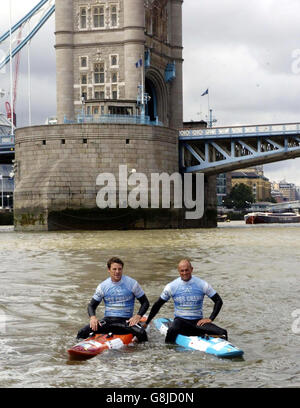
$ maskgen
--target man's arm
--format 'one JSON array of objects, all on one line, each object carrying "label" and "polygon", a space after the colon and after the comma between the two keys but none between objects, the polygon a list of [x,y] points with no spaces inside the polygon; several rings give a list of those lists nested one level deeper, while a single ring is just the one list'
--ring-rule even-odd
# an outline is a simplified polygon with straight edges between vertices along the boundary
[{"label": "man's arm", "polygon": [[89,317],[96,316],[96,309],[100,303],[99,301],[96,301],[93,297],[88,305],[88,313]]},{"label": "man's arm", "polygon": [[92,330],[96,331],[98,327],[98,320],[96,316],[96,309],[100,303],[101,302],[97,301],[93,298],[92,298],[88,306],[88,313],[90,317],[90,326]]},{"label": "man's arm", "polygon": [[215,295],[210,298],[214,303],[214,307],[209,319],[202,319],[196,324],[200,326],[201,326],[207,323],[210,323],[216,318],[220,311],[223,304],[223,302],[221,298],[217,292]]},{"label": "man's arm", "polygon": [[166,301],[159,297],[159,298],[153,305],[150,312],[146,322],[145,324],[148,325],[151,321],[156,315],[159,311],[160,309]]},{"label": "man's arm", "polygon": [[212,321],[216,318],[220,311],[222,307],[223,303],[222,299],[221,298],[217,292],[211,299],[214,303],[214,307],[212,312],[210,316],[210,320]]},{"label": "man's arm", "polygon": [[149,307],[149,302],[145,294],[137,299],[141,304],[140,308],[136,315],[130,318],[129,321],[129,326],[132,326],[138,323],[142,317],[147,311]]},{"label": "man's arm", "polygon": [[147,297],[145,296],[147,295],[144,295],[137,299],[140,302],[141,306],[137,314],[138,315],[142,317],[147,311],[150,305]]}]

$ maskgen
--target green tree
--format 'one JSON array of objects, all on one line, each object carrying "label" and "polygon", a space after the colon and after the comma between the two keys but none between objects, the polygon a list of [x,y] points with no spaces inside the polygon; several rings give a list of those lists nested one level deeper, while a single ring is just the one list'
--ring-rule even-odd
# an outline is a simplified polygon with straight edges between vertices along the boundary
[{"label": "green tree", "polygon": [[272,203],[277,203],[276,199],[273,197],[271,196],[264,201]]},{"label": "green tree", "polygon": [[224,204],[229,208],[233,208],[233,207],[239,210],[245,209],[245,208],[249,207],[249,204],[255,202],[255,198],[252,192],[252,189],[248,186],[243,183],[239,183],[234,186],[231,191],[229,195],[225,197]]}]

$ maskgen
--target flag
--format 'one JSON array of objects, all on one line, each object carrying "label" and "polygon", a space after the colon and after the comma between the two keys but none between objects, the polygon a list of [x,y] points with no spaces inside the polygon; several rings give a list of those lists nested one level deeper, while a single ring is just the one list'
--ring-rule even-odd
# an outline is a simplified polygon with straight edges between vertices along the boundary
[{"label": "flag", "polygon": [[208,88],[207,90],[200,96],[208,95]]},{"label": "flag", "polygon": [[142,59],[139,59],[136,63],[136,68],[142,67],[143,63]]}]

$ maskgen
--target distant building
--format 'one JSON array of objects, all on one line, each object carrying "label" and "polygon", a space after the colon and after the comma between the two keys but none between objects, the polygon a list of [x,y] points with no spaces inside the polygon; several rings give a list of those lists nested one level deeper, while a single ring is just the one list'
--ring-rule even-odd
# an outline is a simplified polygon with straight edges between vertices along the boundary
[{"label": "distant building", "polygon": [[246,171],[250,171],[255,170],[255,172],[259,175],[264,176],[264,172],[263,165],[259,165],[246,169],[243,170]]},{"label": "distant building", "polygon": [[295,184],[291,183],[289,183],[285,180],[283,180],[278,183],[278,189],[282,195],[284,199],[284,201],[295,201],[296,199],[296,188]]},{"label": "distant building", "polygon": [[218,175],[216,180],[217,196],[217,206],[224,206],[223,202],[226,196],[230,194],[232,185],[231,177],[232,173],[228,172],[229,173],[222,173]]},{"label": "distant building", "polygon": [[280,192],[278,186],[276,189],[276,185],[274,188],[274,184],[276,183],[272,183],[271,194],[272,198],[274,198],[277,203],[280,203],[285,201],[283,194]]},{"label": "distant building", "polygon": [[235,185],[243,183],[251,188],[255,201],[267,201],[271,196],[271,184],[268,178],[264,177],[262,166],[259,166],[251,168],[243,169],[238,171],[232,172],[231,176],[232,178],[232,187],[236,186]]}]

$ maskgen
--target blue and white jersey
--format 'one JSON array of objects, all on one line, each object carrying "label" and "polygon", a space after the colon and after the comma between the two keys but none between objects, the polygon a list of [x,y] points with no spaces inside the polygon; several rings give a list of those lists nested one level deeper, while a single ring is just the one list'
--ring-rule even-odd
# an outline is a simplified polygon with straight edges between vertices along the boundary
[{"label": "blue and white jersey", "polygon": [[93,297],[96,301],[101,302],[103,298],[105,305],[105,317],[115,317],[132,318],[134,309],[135,298],[139,298],[144,295],[144,292],[140,286],[137,281],[127,276],[123,275],[119,282],[112,282],[110,277],[101,283],[99,284]]},{"label": "blue and white jersey", "polygon": [[210,298],[216,294],[216,291],[205,281],[197,277],[192,276],[189,281],[183,281],[180,277],[166,285],[160,297],[167,302],[172,296],[174,303],[174,313],[175,317],[179,317],[187,319],[203,319],[203,314],[202,309],[204,296],[206,295]]}]

